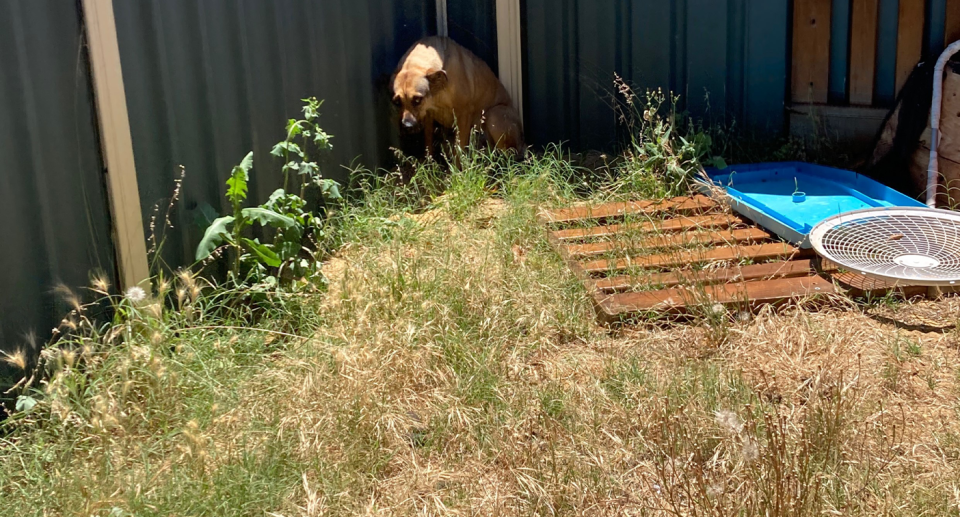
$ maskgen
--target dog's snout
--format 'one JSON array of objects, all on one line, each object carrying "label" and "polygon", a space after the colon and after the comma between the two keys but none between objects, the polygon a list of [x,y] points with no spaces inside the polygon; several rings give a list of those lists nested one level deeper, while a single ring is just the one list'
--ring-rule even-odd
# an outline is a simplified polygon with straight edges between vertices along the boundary
[{"label": "dog's snout", "polygon": [[404,119],[403,121],[403,125],[408,128],[412,128],[416,126],[416,121],[411,119]]},{"label": "dog's snout", "polygon": [[407,129],[412,129],[416,128],[419,124],[418,120],[412,113],[408,112],[404,112],[401,122],[403,126]]}]

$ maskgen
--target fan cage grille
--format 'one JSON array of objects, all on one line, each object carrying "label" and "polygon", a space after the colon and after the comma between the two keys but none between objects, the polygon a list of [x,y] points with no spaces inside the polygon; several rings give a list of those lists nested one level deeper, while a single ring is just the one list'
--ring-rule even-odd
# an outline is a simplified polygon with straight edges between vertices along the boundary
[{"label": "fan cage grille", "polygon": [[952,285],[960,282],[960,214],[927,208],[899,208],[895,209],[869,209],[850,212],[829,218],[816,226],[810,234],[811,244],[821,256],[845,268],[873,277],[913,285]]}]

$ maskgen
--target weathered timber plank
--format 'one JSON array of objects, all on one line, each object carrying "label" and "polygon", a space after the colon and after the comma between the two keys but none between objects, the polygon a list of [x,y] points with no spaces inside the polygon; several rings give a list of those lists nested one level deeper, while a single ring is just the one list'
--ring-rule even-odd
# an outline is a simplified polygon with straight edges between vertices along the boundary
[{"label": "weathered timber plank", "polygon": [[676,252],[625,258],[621,259],[604,259],[585,262],[580,265],[585,272],[592,274],[624,269],[632,267],[643,268],[661,268],[676,267],[690,264],[716,261],[749,259],[758,260],[766,260],[799,256],[805,251],[786,243],[771,243],[749,246],[734,246],[676,251]]},{"label": "weathered timber plank", "polygon": [[640,285],[653,285],[668,288],[683,284],[690,285],[701,284],[705,285],[741,281],[764,280],[811,275],[814,271],[810,259],[802,259],[783,262],[774,262],[737,267],[725,268],[713,270],[696,270],[655,273],[648,276],[631,276],[627,275],[596,280],[595,284],[597,289],[606,293],[620,292],[632,289]]},{"label": "weathered timber plank", "polygon": [[680,197],[659,201],[648,200],[642,201],[609,203],[596,206],[583,206],[546,211],[541,214],[541,221],[548,224],[570,222],[579,220],[602,219],[632,215],[652,215],[660,213],[677,213],[686,214],[703,212],[719,207],[715,201],[702,195]]},{"label": "weathered timber plank", "polygon": [[896,90],[898,93],[921,58],[923,44],[923,35],[925,2],[918,0],[904,0],[899,3],[899,15],[896,64]]},{"label": "weathered timber plank", "polygon": [[830,59],[831,17],[832,0],[795,0],[794,5],[794,24],[793,39],[792,100],[798,103],[826,103],[828,99],[828,87]]},{"label": "weathered timber plank", "polygon": [[877,43],[878,15],[878,8],[879,0],[853,0],[851,26],[849,95],[851,104],[868,106],[873,104],[873,94],[875,79]]},{"label": "weathered timber plank", "polygon": [[747,242],[758,242],[773,238],[768,232],[756,227],[751,228],[706,232],[690,232],[667,235],[658,235],[632,238],[624,235],[619,239],[583,244],[570,244],[564,245],[572,258],[579,258],[600,255],[611,252],[627,252],[639,250],[670,248],[693,245],[712,245],[733,244]]},{"label": "weathered timber plank", "polygon": [[629,232],[658,232],[663,233],[684,231],[708,228],[725,228],[731,226],[747,224],[737,216],[726,214],[714,214],[701,216],[684,216],[661,220],[652,220],[641,223],[629,224],[616,224],[597,226],[589,228],[575,228],[552,231],[553,236],[561,241],[580,240],[610,237],[620,233]]},{"label": "weathered timber plank", "polygon": [[751,304],[774,303],[792,299],[800,299],[815,295],[831,294],[835,292],[834,284],[816,275],[812,276],[700,286],[694,288],[684,287],[653,291],[616,294],[608,296],[600,304],[606,313],[614,315],[653,310],[671,312],[702,304],[725,304],[744,303]]}]

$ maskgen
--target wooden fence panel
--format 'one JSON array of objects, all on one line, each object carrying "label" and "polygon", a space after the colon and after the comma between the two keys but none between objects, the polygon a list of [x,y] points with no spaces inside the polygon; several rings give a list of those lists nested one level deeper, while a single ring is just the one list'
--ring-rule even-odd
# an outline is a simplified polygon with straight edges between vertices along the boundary
[{"label": "wooden fence panel", "polygon": [[899,1],[899,15],[896,72],[896,91],[899,91],[920,59],[923,47],[923,36],[925,12],[925,2],[917,0]]},{"label": "wooden fence panel", "polygon": [[960,40],[960,0],[946,0],[946,22],[945,39],[944,44],[947,45],[955,41]]},{"label": "wooden fence panel", "polygon": [[876,67],[877,27],[878,17],[878,0],[853,0],[852,11],[851,29],[849,97],[851,104],[862,105],[871,105],[873,101],[874,78]]},{"label": "wooden fence panel", "polygon": [[826,103],[828,98],[828,83],[829,79],[831,0],[796,0],[794,7],[794,19],[792,97],[795,102]]}]

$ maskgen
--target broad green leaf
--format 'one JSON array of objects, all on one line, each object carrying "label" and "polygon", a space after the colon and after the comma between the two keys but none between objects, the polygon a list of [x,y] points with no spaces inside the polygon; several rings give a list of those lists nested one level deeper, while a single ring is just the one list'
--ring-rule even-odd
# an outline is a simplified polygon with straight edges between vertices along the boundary
[{"label": "broad green leaf", "polygon": [[29,396],[23,395],[19,395],[15,407],[16,411],[20,411],[27,412],[34,408],[37,404],[37,400]]},{"label": "broad green leaf", "polygon": [[205,259],[218,247],[225,241],[225,235],[229,235],[229,225],[234,222],[234,216],[227,216],[216,219],[207,229],[196,251],[196,260],[199,261]]},{"label": "broad green leaf", "polygon": [[227,181],[228,190],[226,196],[233,205],[237,205],[246,199],[248,186],[249,174],[253,164],[253,152],[249,152],[238,166],[234,167],[230,177]]},{"label": "broad green leaf", "polygon": [[287,126],[288,141],[289,140],[299,135],[303,130],[300,122],[295,119],[289,119]]},{"label": "broad green leaf", "polygon": [[343,199],[339,191],[339,183],[331,179],[322,178],[317,180],[317,184],[320,188],[321,192],[325,199],[332,200],[336,200]]},{"label": "broad green leaf", "polygon": [[324,101],[319,101],[313,97],[308,98],[301,100],[306,103],[303,109],[304,116],[306,120],[311,121],[315,120],[319,116],[318,111],[323,102]]},{"label": "broad green leaf", "polygon": [[247,174],[247,179],[249,176],[249,174],[253,166],[254,154],[251,150],[244,158],[238,166],[241,169]]},{"label": "broad green leaf", "polygon": [[231,204],[238,205],[246,199],[247,193],[247,179],[242,171],[239,167],[235,167],[231,176],[226,183],[228,187],[226,195]]},{"label": "broad green leaf", "polygon": [[217,218],[218,214],[214,208],[209,203],[203,202],[197,206],[194,217],[195,222],[200,229],[206,228]]},{"label": "broad green leaf", "polygon": [[258,261],[270,267],[279,267],[282,262],[275,252],[266,245],[254,240],[243,238],[242,241],[245,246],[257,257]]},{"label": "broad green leaf", "polygon": [[333,147],[330,141],[333,137],[332,135],[329,135],[319,128],[316,128],[316,132],[314,136],[314,141],[317,146],[322,150],[331,150]]},{"label": "broad green leaf", "polygon": [[299,145],[290,141],[284,141],[276,144],[271,151],[271,155],[281,158],[284,158],[291,154],[303,158],[304,154]]},{"label": "broad green leaf", "polygon": [[288,228],[294,225],[295,221],[289,217],[271,210],[259,207],[243,208],[242,213],[245,218],[256,221],[265,226],[271,226],[277,228]]},{"label": "broad green leaf", "polygon": [[279,247],[279,256],[283,261],[296,257],[299,253],[301,248],[298,242],[289,241],[281,243]]},{"label": "broad green leaf", "polygon": [[319,168],[316,162],[301,162],[299,172],[302,175],[306,175],[312,177],[319,174]]},{"label": "broad green leaf", "polygon": [[283,230],[283,240],[286,241],[295,243],[299,246],[302,244],[304,236],[304,228],[298,225],[287,229]]},{"label": "broad green leaf", "polygon": [[284,189],[280,188],[274,191],[269,197],[265,205],[275,206],[278,201],[282,199],[285,194]]}]

